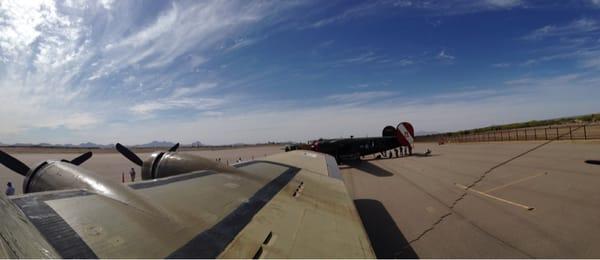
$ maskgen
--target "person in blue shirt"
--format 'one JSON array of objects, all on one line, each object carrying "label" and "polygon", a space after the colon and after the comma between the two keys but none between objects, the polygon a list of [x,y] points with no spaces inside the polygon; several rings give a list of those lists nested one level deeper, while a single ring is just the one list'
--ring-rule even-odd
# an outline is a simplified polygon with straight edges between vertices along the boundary
[{"label": "person in blue shirt", "polygon": [[14,187],[13,187],[11,182],[9,182],[8,181],[6,190],[5,194],[8,196],[16,194],[15,193],[15,191]]}]

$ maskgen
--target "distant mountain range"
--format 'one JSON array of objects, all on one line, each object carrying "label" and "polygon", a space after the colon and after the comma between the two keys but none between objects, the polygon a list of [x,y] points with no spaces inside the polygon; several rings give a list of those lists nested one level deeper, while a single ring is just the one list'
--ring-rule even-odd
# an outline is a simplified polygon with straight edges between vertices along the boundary
[{"label": "distant mountain range", "polygon": [[152,142],[144,144],[136,145],[132,146],[135,147],[145,148],[150,147],[171,147],[176,144],[175,143],[167,141],[152,141]]}]

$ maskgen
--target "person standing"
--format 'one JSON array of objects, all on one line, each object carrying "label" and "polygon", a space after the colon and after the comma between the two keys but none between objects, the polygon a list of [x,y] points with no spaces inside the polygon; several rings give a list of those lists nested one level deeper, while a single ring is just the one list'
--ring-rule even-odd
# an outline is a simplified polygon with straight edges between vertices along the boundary
[{"label": "person standing", "polygon": [[131,182],[134,182],[135,181],[135,177],[136,173],[134,169],[135,168],[131,168],[130,173]]},{"label": "person standing", "polygon": [[8,196],[14,195],[15,194],[15,190],[14,187],[13,187],[11,182],[9,182],[8,181],[6,190],[5,194]]}]

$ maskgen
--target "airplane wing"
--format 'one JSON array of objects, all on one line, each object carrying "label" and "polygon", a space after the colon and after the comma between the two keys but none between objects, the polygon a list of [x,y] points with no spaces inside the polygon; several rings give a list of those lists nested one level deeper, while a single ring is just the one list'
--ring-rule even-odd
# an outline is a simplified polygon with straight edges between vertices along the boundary
[{"label": "airplane wing", "polygon": [[[240,172],[233,173],[209,171],[197,171],[170,177],[129,184],[130,189],[150,205],[142,207],[84,190],[69,190],[34,193],[9,197],[20,212],[35,228],[44,241],[50,245],[49,257],[54,253],[63,258],[315,258],[375,258],[374,253],[353,202],[340,178],[339,171],[333,158],[323,154],[305,151],[296,151],[267,157],[261,160],[236,165]],[[1,245],[10,248],[19,246],[9,241]]]}]

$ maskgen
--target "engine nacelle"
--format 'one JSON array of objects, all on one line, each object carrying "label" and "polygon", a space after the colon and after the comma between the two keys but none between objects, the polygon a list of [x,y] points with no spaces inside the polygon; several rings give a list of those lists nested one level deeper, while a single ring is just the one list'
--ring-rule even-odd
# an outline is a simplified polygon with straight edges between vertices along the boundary
[{"label": "engine nacelle", "polygon": [[43,162],[28,172],[23,182],[23,192],[27,193],[79,188],[87,188],[86,183],[82,181],[81,175],[83,174],[80,172],[85,170],[69,163],[49,160]]},{"label": "engine nacelle", "polygon": [[191,154],[176,152],[156,152],[143,162],[142,171],[142,180],[146,180],[167,177],[200,170],[211,170],[221,172],[237,172],[238,170],[230,166],[199,156]]},{"label": "engine nacelle", "polygon": [[71,189],[83,189],[99,193],[107,193],[114,189],[121,189],[121,184],[117,182],[107,179],[91,171],[68,162],[56,161],[49,160],[43,162],[28,172],[23,182],[23,192],[27,193]]}]

